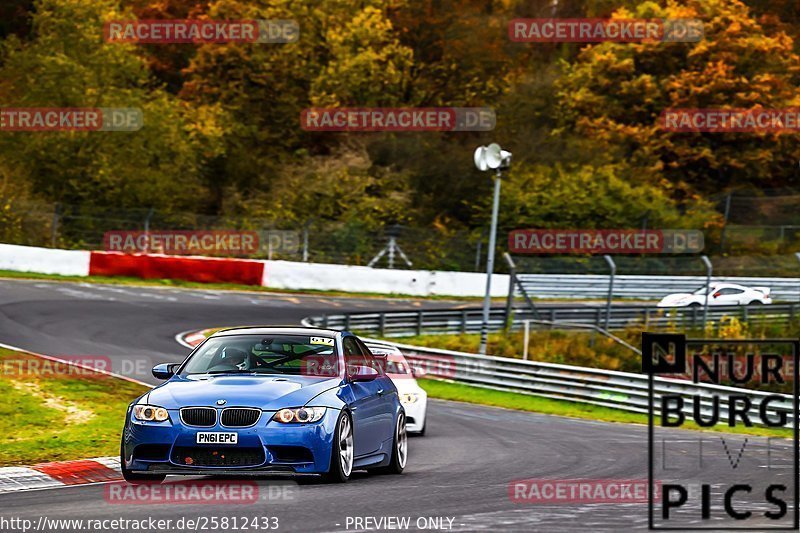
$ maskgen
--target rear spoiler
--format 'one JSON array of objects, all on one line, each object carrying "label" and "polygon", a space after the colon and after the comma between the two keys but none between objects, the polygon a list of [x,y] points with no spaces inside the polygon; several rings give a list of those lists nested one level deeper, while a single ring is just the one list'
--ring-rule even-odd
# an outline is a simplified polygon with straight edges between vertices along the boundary
[{"label": "rear spoiler", "polygon": [[752,287],[754,291],[755,290],[762,293],[765,297],[769,297],[771,289],[768,287]]}]

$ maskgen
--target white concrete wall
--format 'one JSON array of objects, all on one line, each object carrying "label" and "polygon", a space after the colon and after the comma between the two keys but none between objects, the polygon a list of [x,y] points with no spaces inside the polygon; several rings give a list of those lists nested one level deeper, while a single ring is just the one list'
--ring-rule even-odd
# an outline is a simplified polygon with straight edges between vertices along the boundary
[{"label": "white concrete wall", "polygon": [[[452,296],[482,296],[485,291],[486,275],[478,273],[412,270],[397,270],[327,264],[278,261],[266,261],[263,286],[286,289],[335,290],[350,292],[365,292],[405,294],[419,296],[439,295]],[[509,275],[493,275],[492,295],[502,297],[508,293]]]},{"label": "white concrete wall", "polygon": [[88,276],[89,272],[90,255],[89,251],[51,249],[23,246],[4,244],[0,244],[0,270],[7,270],[48,274],[83,276]]},{"label": "white concrete wall", "polygon": [[[369,292],[389,294],[393,293],[420,296],[440,295],[445,296],[483,296],[485,289],[486,274],[462,272],[381,269],[357,266],[280,261],[265,261],[263,285],[267,287],[301,290],[335,290],[347,292]],[[49,274],[88,276],[91,252],[85,251],[75,251],[0,244],[0,270],[8,270]],[[508,290],[509,275],[493,275],[492,296],[504,297]]]}]

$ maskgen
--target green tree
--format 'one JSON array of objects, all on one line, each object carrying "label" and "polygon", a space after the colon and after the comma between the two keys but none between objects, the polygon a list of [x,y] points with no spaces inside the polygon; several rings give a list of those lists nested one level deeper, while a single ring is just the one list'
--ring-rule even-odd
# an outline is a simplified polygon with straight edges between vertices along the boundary
[{"label": "green tree", "polygon": [[199,178],[204,161],[216,156],[221,131],[218,121],[219,112],[212,106],[194,108],[179,101],[154,85],[145,64],[132,45],[103,42],[102,35],[104,21],[123,17],[116,0],[37,0],[33,23],[33,37],[27,44],[12,37],[3,43],[0,73],[0,95],[8,107],[107,107],[140,108],[144,114],[144,126],[139,132],[7,132],[0,135],[0,156],[14,173],[29,184],[33,192],[51,201],[110,207],[146,206],[168,211],[202,204],[203,192]]},{"label": "green tree", "polygon": [[520,228],[585,228],[608,229],[641,227],[643,219],[647,217],[649,227],[664,228],[676,228],[715,229],[719,224],[719,216],[714,213],[711,205],[697,198],[680,204],[673,200],[662,190],[650,184],[633,184],[624,165],[609,165],[599,166],[559,164],[551,166],[521,164],[515,166],[503,183],[500,223],[503,228],[511,229]]}]

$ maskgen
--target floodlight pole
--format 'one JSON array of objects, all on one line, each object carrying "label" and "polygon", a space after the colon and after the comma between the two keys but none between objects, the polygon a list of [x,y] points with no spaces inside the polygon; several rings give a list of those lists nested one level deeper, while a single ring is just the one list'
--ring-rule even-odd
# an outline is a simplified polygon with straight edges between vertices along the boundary
[{"label": "floodlight pole", "polygon": [[498,167],[494,181],[494,192],[492,214],[491,225],[487,255],[487,266],[486,289],[483,306],[483,319],[481,329],[481,335],[479,351],[480,355],[486,355],[487,349],[491,299],[491,287],[492,275],[494,267],[494,257],[496,245],[496,235],[498,218],[501,181],[501,171]]}]

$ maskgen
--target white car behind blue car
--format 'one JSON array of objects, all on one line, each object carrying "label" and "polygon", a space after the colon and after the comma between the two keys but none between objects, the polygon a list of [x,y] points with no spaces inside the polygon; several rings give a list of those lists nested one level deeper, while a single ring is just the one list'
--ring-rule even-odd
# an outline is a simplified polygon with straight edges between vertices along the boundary
[{"label": "white car behind blue car", "polygon": [[419,386],[415,378],[416,373],[397,346],[372,343],[366,343],[372,354],[387,357],[385,372],[392,380],[398,390],[398,394],[406,415],[406,427],[408,432],[423,436],[426,430],[427,392]]}]

